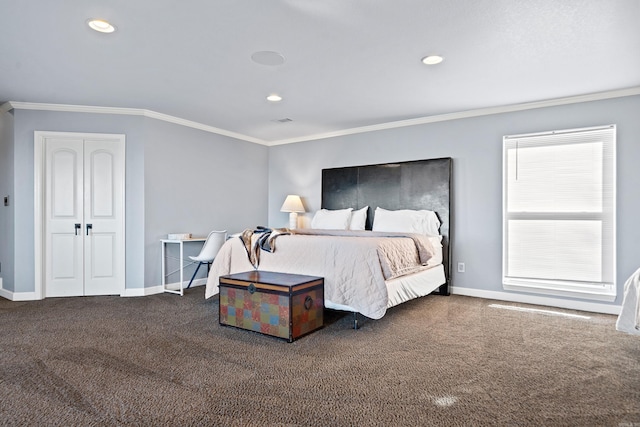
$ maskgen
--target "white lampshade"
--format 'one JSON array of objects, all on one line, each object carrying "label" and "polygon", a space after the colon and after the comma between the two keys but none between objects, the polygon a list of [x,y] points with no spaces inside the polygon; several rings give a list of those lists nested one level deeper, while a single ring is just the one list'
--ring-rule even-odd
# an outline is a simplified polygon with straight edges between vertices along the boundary
[{"label": "white lampshade", "polygon": [[298,212],[305,212],[305,210],[300,197],[296,195],[288,195],[280,210],[282,212],[289,212],[289,229],[297,229],[297,218]]},{"label": "white lampshade", "polygon": [[296,195],[288,195],[282,206],[280,210],[282,212],[305,212],[305,210],[300,197]]}]

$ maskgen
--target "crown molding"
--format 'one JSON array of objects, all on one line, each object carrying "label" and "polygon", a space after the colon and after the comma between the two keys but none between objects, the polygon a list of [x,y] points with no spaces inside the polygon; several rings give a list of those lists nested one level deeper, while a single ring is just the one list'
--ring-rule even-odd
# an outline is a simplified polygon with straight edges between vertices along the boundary
[{"label": "crown molding", "polygon": [[131,108],[109,107],[77,105],[37,103],[9,101],[0,106],[0,112],[5,112],[12,109],[33,110],[64,112],[90,113],[141,116],[171,123],[229,137],[263,145],[268,145],[268,143],[260,139],[241,134],[173,116],[144,109]]},{"label": "crown molding", "polygon": [[142,116],[204,131],[262,145],[273,146],[330,138],[390,129],[490,115],[594,101],[631,96],[640,95],[640,86],[623,89],[533,102],[477,109],[385,123],[311,135],[303,137],[269,141],[230,131],[165,114],[143,109],[59,104],[33,103],[10,101],[0,105],[0,114],[14,109],[35,110],[124,115]]},{"label": "crown molding", "polygon": [[262,145],[269,145],[269,143],[261,139],[238,133],[218,128],[200,123],[184,119],[169,115],[148,110],[145,110],[145,117],[147,117],[196,129],[225,136],[250,142]]},{"label": "crown molding", "polygon": [[270,142],[269,146],[280,145],[315,140],[351,135],[361,133],[392,129],[398,128],[453,120],[520,111],[541,108],[549,107],[616,98],[629,96],[640,95],[640,87],[635,87],[624,89],[548,100],[502,106],[477,109],[405,120],[391,122],[375,125],[360,127],[325,133],[312,135],[305,137],[288,139]]},{"label": "crown molding", "polygon": [[6,102],[1,105],[0,106],[0,114],[6,113],[14,108],[11,106],[11,102]]}]

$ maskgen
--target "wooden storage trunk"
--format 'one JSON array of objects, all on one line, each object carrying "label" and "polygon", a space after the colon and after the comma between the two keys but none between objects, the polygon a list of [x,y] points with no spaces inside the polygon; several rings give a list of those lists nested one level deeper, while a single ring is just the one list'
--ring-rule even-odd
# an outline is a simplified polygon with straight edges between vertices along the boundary
[{"label": "wooden storage trunk", "polygon": [[219,282],[220,293],[219,316],[220,324],[232,326],[286,339],[290,342],[323,326],[324,294],[324,279],[320,277],[262,271],[250,271],[220,277]]}]

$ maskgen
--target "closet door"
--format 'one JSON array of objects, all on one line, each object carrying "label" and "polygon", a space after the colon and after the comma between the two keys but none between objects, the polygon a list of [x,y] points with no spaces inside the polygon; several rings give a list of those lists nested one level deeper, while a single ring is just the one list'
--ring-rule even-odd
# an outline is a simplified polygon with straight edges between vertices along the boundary
[{"label": "closet door", "polygon": [[84,295],[97,295],[120,294],[124,271],[124,145],[116,141],[86,139],[84,145],[84,288]]},{"label": "closet door", "polygon": [[45,293],[46,297],[120,294],[124,288],[124,140],[109,137],[91,138],[81,135],[77,137],[59,138],[47,138],[45,142],[45,255]]},{"label": "closet door", "polygon": [[83,211],[83,139],[78,140],[51,138],[46,141],[45,152],[46,189],[45,196],[45,228],[46,232],[45,241],[46,297],[84,295],[83,237],[82,230],[84,212]]}]

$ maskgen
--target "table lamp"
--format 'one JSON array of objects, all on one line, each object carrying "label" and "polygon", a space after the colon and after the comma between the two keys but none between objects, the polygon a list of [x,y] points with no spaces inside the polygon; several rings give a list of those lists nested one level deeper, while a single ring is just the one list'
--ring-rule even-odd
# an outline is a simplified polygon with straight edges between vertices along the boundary
[{"label": "table lamp", "polygon": [[305,212],[305,210],[300,197],[297,195],[288,195],[285,200],[280,210],[282,212],[289,212],[289,229],[297,229],[297,220],[298,212]]}]

